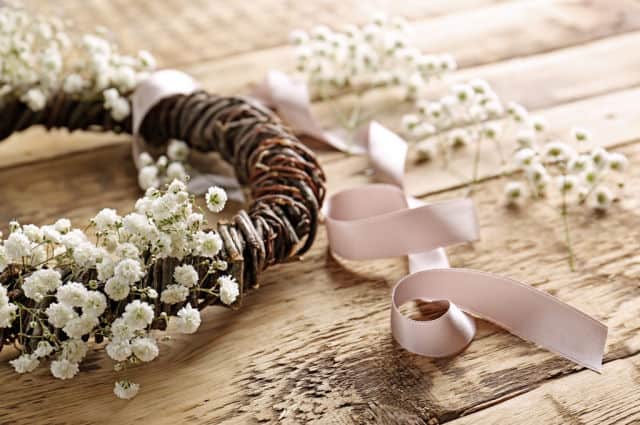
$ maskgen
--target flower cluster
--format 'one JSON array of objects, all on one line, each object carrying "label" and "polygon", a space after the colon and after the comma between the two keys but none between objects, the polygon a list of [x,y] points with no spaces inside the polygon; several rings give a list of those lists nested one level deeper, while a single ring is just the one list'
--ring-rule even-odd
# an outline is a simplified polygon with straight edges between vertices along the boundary
[{"label": "flower cluster", "polygon": [[2,7],[0,13],[0,105],[16,98],[25,103],[31,110],[36,111],[43,109],[51,97],[60,91],[81,99],[103,101],[115,120],[121,121],[130,115],[130,105],[126,98],[133,90],[140,80],[144,79],[155,66],[155,60],[148,52],[142,51],[135,57],[119,54],[115,45],[99,34],[87,34],[81,37],[73,37],[68,34],[62,21],[54,17],[35,16],[19,8],[13,7]]},{"label": "flower cluster", "polygon": [[624,154],[608,152],[605,148],[591,145],[591,134],[585,130],[576,128],[571,131],[571,144],[553,140],[545,140],[543,132],[530,131],[521,133],[520,144],[512,157],[517,169],[522,171],[523,181],[509,181],[504,188],[507,203],[513,205],[522,204],[528,196],[535,199],[546,197],[551,187],[557,189],[564,202],[587,206],[600,211],[606,211],[617,197],[616,190],[623,186],[623,172],[627,169],[628,161]]},{"label": "flower cluster", "polygon": [[455,84],[450,88],[450,92],[436,101],[422,100],[417,101],[417,113],[404,115],[402,119],[402,126],[406,135],[413,139],[418,141],[416,148],[420,160],[432,160],[438,153],[442,153],[446,156],[453,150],[461,148],[474,143],[478,144],[482,140],[491,140],[497,143],[503,127],[498,122],[492,121],[503,117],[505,113],[505,107],[497,95],[486,81],[479,79],[475,79],[465,83]]},{"label": "flower cluster", "polygon": [[[11,223],[8,237],[0,242],[0,331],[14,335],[21,355],[10,362],[18,373],[32,372],[42,361],[50,360],[50,372],[58,379],[71,379],[78,373],[80,363],[86,355],[90,337],[99,342],[106,339],[105,351],[115,362],[115,369],[120,372],[134,364],[151,361],[158,356],[159,350],[152,329],[161,328],[158,323],[172,324],[178,332],[191,334],[199,328],[201,320],[197,305],[203,294],[217,298],[225,305],[232,305],[240,295],[238,282],[227,272],[227,264],[219,255],[223,245],[220,237],[215,231],[207,231],[204,215],[195,209],[193,196],[189,195],[183,182],[175,180],[161,190],[153,188],[137,201],[133,212],[121,217],[114,209],[103,209],[91,220],[86,232],[72,227],[69,220],[61,219],[51,225],[39,226]],[[169,258],[178,264],[173,269],[170,283],[156,281],[152,269],[158,262]],[[120,398],[132,398],[140,387],[124,378],[115,383],[114,393]],[[206,201],[211,210],[218,212],[223,208],[226,195],[221,188],[211,188]]]},{"label": "flower cluster", "polygon": [[407,32],[407,22],[402,18],[397,17],[391,18],[380,14],[373,17],[371,22],[361,27],[349,25],[342,31],[333,31],[325,26],[316,26],[308,33],[301,30],[292,31],[290,38],[296,46],[297,69],[305,75],[310,88],[316,95],[325,96],[337,90],[349,88],[362,91],[375,86],[404,86],[408,98],[419,97],[428,81],[456,68],[456,64],[451,55],[446,54],[438,55],[423,54],[420,50],[410,44]]},{"label": "flower cluster", "polygon": [[186,182],[188,178],[187,169],[190,152],[190,148],[185,142],[172,139],[168,145],[166,155],[161,155],[156,161],[148,152],[143,152],[139,155],[137,163],[139,165],[138,176],[138,183],[141,189],[146,190],[152,188],[158,188],[174,180]]}]

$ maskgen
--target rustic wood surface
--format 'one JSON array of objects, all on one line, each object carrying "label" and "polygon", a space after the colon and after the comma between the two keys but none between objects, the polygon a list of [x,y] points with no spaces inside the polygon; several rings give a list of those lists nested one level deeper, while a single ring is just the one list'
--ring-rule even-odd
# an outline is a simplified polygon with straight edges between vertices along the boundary
[{"label": "rustic wood surface", "polygon": [[[404,259],[339,264],[328,255],[324,228],[304,261],[267,271],[260,289],[246,297],[241,310],[208,309],[197,335],[176,335],[162,344],[160,358],[134,370],[133,377],[144,389],[129,403],[117,399],[111,393],[113,375],[104,350],[93,350],[73,381],[54,380],[43,367],[29,375],[15,375],[6,361],[15,353],[7,349],[0,354],[0,424],[168,423],[312,423],[593,424],[640,423],[640,255],[640,169],[634,165],[640,162],[640,3],[634,1],[508,2],[484,0],[393,1],[329,0],[302,2],[259,0],[254,2],[125,0],[31,0],[26,3],[34,9],[63,14],[85,29],[104,24],[126,49],[150,49],[163,65],[185,70],[196,76],[207,89],[223,93],[243,93],[270,68],[289,69],[292,51],[284,45],[290,28],[363,21],[373,9],[406,15],[420,46],[434,52],[451,51],[462,66],[448,81],[486,77],[505,98],[517,100],[550,120],[554,134],[563,135],[575,124],[590,127],[600,144],[629,155],[632,166],[626,189],[628,197],[605,217],[576,213],[571,218],[576,234],[577,272],[568,271],[559,215],[538,205],[519,212],[497,206],[503,184],[494,155],[484,155],[480,168],[483,181],[473,196],[479,212],[483,240],[448,250],[453,264],[512,276],[550,293],[605,322],[610,327],[603,375],[594,374],[481,320],[476,340],[456,358],[433,360],[408,353],[392,341],[388,327],[389,288],[407,272]],[[35,128],[0,144],[0,229],[5,231],[9,219],[45,224],[63,215],[80,224],[105,206],[128,212],[139,195],[127,137],[56,132],[49,134]],[[462,151],[448,167],[418,165],[410,158],[407,171],[407,191],[426,200],[459,197],[469,173],[471,153]],[[372,181],[366,159],[323,150],[319,155],[328,175],[330,192]],[[369,106],[383,110],[381,121],[397,130],[400,115],[409,108],[394,90],[376,90],[366,94]],[[332,118],[328,104],[315,103],[316,114],[328,124]],[[346,94],[337,101],[352,102]],[[434,95],[444,87],[433,86]]]}]

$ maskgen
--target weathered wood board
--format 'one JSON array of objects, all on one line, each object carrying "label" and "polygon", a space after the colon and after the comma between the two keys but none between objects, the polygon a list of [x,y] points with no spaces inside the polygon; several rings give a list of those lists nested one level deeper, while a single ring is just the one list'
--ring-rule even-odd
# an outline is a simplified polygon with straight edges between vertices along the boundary
[{"label": "weathered wood board", "polygon": [[[76,380],[54,380],[44,368],[30,375],[16,376],[5,361],[13,355],[10,349],[0,353],[0,423],[84,424],[89,423],[327,423],[569,423],[592,424],[636,423],[640,422],[640,279],[640,170],[634,165],[640,162],[640,72],[640,5],[636,2],[499,2],[466,0],[454,2],[378,2],[382,8],[408,16],[424,47],[456,54],[462,67],[450,80],[464,80],[478,75],[489,80],[506,98],[517,100],[550,119],[553,134],[560,137],[576,124],[591,128],[598,143],[628,154],[631,164],[626,200],[602,218],[580,210],[571,213],[579,271],[568,271],[559,214],[538,204],[516,212],[499,206],[504,180],[496,175],[497,159],[487,151],[480,166],[483,182],[474,194],[482,230],[482,241],[448,249],[453,264],[507,275],[529,282],[605,322],[609,327],[604,373],[598,376],[480,320],[477,339],[456,358],[435,360],[409,354],[392,341],[388,327],[389,290],[407,272],[404,259],[339,264],[328,255],[324,229],[305,261],[268,270],[260,289],[249,294],[240,310],[208,309],[198,334],[186,336],[170,333],[173,339],[162,343],[159,359],[132,372],[144,389],[131,403],[118,400],[110,393],[114,375],[103,349],[92,352]],[[371,7],[356,0],[295,3],[262,0],[251,6],[222,2],[68,1],[61,9],[86,28],[100,22],[113,30],[129,49],[148,48],[157,52],[161,63],[190,71],[209,89],[227,93],[245,91],[271,67],[287,66],[286,35],[292,27],[307,27],[316,22],[361,22]],[[5,231],[10,218],[42,225],[64,215],[79,224],[106,206],[128,212],[139,194],[126,136],[54,134],[34,129],[0,144],[0,230]],[[407,190],[427,200],[462,197],[471,162],[471,152],[459,152],[446,171],[438,164],[417,165],[410,157],[407,172]],[[366,159],[329,152],[319,153],[328,176],[330,192],[371,182]],[[383,110],[382,121],[397,130],[400,115],[409,109],[392,89],[367,94],[371,106]],[[314,105],[323,122],[330,122],[329,105]],[[29,1],[30,7],[52,7],[38,1]],[[434,96],[443,88],[435,85]]]}]

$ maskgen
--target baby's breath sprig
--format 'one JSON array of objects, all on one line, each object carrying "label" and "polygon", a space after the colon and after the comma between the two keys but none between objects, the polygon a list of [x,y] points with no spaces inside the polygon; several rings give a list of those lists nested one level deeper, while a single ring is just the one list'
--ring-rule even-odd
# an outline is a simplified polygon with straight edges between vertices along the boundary
[{"label": "baby's breath sprig", "polygon": [[[478,179],[481,147],[482,142],[491,141],[494,145],[502,167],[501,173],[519,171],[521,179],[508,181],[504,188],[506,204],[512,207],[522,205],[529,199],[538,200],[550,200],[553,188],[557,188],[558,208],[562,218],[564,238],[568,249],[568,261],[571,269],[575,270],[575,260],[569,223],[569,208],[575,205],[603,213],[618,199],[624,184],[624,172],[629,162],[623,154],[610,152],[594,143],[590,131],[580,128],[573,128],[569,137],[570,144],[552,139],[548,131],[548,123],[544,117],[532,115],[524,106],[514,102],[504,102],[485,80],[475,79],[465,83],[452,85],[449,93],[436,101],[421,99],[416,102],[416,112],[402,117],[402,127],[407,138],[416,141],[415,147],[419,161],[431,161],[441,154],[447,160],[454,151],[469,145],[474,147],[473,171],[468,185],[472,189]],[[503,146],[504,141],[516,142],[510,163],[505,156]]]},{"label": "baby's breath sprig", "polygon": [[[11,222],[9,236],[0,244],[0,336],[16,335],[16,345],[22,354],[10,362],[18,374],[31,372],[42,362],[50,358],[50,369],[53,376],[60,379],[71,379],[79,372],[79,364],[86,355],[90,339],[100,342],[106,339],[105,351],[115,362],[114,368],[121,374],[130,366],[154,360],[160,352],[152,329],[164,328],[169,321],[181,333],[194,333],[202,323],[196,301],[202,298],[200,291],[214,288],[208,294],[217,298],[222,304],[231,305],[240,297],[240,288],[235,278],[227,273],[227,263],[219,257],[223,244],[218,232],[206,230],[207,224],[203,214],[195,211],[193,196],[188,193],[183,181],[175,180],[159,189],[151,187],[136,203],[134,212],[121,217],[114,209],[103,209],[91,220],[86,232],[73,227],[68,219],[61,219],[53,224],[40,227]],[[152,285],[161,290],[160,295],[150,284],[156,263],[164,259],[178,262],[167,285]],[[137,394],[140,385],[130,382],[125,376],[116,382],[113,392],[120,398],[129,399]],[[226,193],[219,187],[210,188],[206,201],[209,209],[217,213],[225,207]],[[215,281],[207,287],[202,286],[207,279]]]},{"label": "baby's breath sprig", "polygon": [[624,172],[629,164],[626,156],[620,153],[612,153],[592,142],[592,136],[586,129],[574,128],[571,132],[569,143],[533,137],[526,146],[520,145],[513,154],[514,164],[521,173],[522,179],[508,182],[505,187],[506,205],[515,206],[524,204],[527,199],[546,200],[551,198],[550,188],[555,188],[560,199],[558,208],[562,218],[564,235],[568,252],[568,260],[571,270],[575,270],[575,259],[568,217],[570,208],[575,206],[593,210],[601,214],[607,211],[614,201],[618,200],[624,187]]},{"label": "baby's breath sprig", "polygon": [[456,62],[450,54],[424,54],[416,47],[411,45],[408,35],[408,25],[402,17],[388,17],[383,14],[376,14],[368,24],[362,26],[348,25],[341,31],[335,31],[323,25],[314,27],[309,33],[301,30],[292,31],[290,39],[296,47],[296,57],[297,69],[306,80],[312,96],[330,100],[336,93],[345,92],[354,93],[357,99],[353,110],[347,114],[343,114],[334,106],[338,122],[345,128],[352,131],[373,114],[362,107],[362,95],[371,88],[396,86],[403,87],[407,99],[416,99],[423,95],[426,87],[429,82],[445,73],[456,69]]},{"label": "baby's breath sprig", "polygon": [[130,104],[127,98],[139,82],[147,77],[155,67],[155,60],[148,51],[140,51],[137,56],[120,55],[115,44],[111,42],[101,32],[79,36],[67,32],[67,25],[61,20],[53,16],[37,16],[18,7],[8,5],[0,8],[0,102],[0,106],[17,99],[23,102],[33,111],[41,111],[52,96],[59,92],[84,100],[101,100],[115,121],[123,121],[131,114]]}]

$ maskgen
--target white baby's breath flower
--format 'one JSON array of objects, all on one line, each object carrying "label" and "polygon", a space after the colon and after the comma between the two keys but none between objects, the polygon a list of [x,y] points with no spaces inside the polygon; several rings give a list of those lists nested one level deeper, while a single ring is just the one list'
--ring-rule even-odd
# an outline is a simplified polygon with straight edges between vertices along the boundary
[{"label": "white baby's breath flower", "polygon": [[578,187],[578,178],[573,175],[564,175],[562,176],[558,176],[557,180],[557,184],[560,191],[564,193],[571,193],[576,191]]},{"label": "white baby's breath flower", "polygon": [[192,308],[190,304],[180,309],[177,314],[175,321],[178,332],[187,334],[191,334],[196,332],[199,327],[201,323],[200,312],[196,309]]},{"label": "white baby's breath flower", "polygon": [[30,224],[22,226],[23,233],[28,237],[31,242],[36,243],[41,243],[44,239],[44,235],[42,230],[37,226]]},{"label": "white baby's breath flower", "polygon": [[132,353],[132,349],[130,341],[125,339],[116,339],[110,341],[105,348],[107,353],[109,357],[116,361],[125,361],[130,357]]},{"label": "white baby's breath flower", "polygon": [[593,197],[592,207],[597,210],[602,211],[606,211],[610,207],[612,203],[614,198],[613,194],[609,188],[604,186],[600,186],[594,190]]},{"label": "white baby's breath flower", "polygon": [[126,322],[124,318],[120,317],[113,321],[111,325],[111,335],[112,339],[125,339],[127,340],[133,337],[135,330]]},{"label": "white baby's breath flower", "polygon": [[61,358],[67,360],[72,363],[78,363],[82,361],[85,357],[88,351],[88,347],[87,343],[80,339],[68,339],[62,343],[62,347]]},{"label": "white baby's breath flower", "polygon": [[40,301],[49,293],[57,289],[61,284],[61,276],[58,271],[50,269],[41,269],[34,272],[24,280],[24,282],[22,286],[25,296],[36,301]]},{"label": "white baby's breath flower", "polygon": [[222,248],[222,240],[218,234],[214,232],[198,232],[196,236],[198,243],[198,250],[199,254],[205,257],[211,258],[215,257]]},{"label": "white baby's breath flower", "polygon": [[533,164],[538,154],[532,149],[528,148],[524,148],[517,151],[514,156],[514,161],[517,166],[521,168],[525,168]]},{"label": "white baby's breath flower", "polygon": [[102,315],[106,309],[107,305],[107,300],[104,294],[98,291],[88,291],[85,302],[82,306],[84,313],[98,317]]},{"label": "white baby's breath flower", "polygon": [[88,295],[88,291],[86,287],[82,284],[77,282],[67,282],[67,283],[57,288],[56,297],[59,303],[67,305],[71,307],[76,307],[84,305],[87,300]]},{"label": "white baby's breath flower", "polygon": [[61,234],[65,234],[71,231],[71,224],[70,220],[65,218],[61,218],[56,221],[53,226],[55,230],[59,232]]},{"label": "white baby's breath flower", "polygon": [[52,324],[55,328],[63,328],[71,320],[77,317],[77,313],[73,309],[71,306],[59,303],[51,303],[47,308],[45,312],[48,322]]},{"label": "white baby's breath flower", "polygon": [[543,155],[547,160],[554,161],[563,161],[568,159],[575,155],[575,153],[571,147],[564,143],[560,142],[550,142],[543,146]]},{"label": "white baby's breath flower", "polygon": [[135,356],[140,360],[144,362],[148,362],[151,361],[157,357],[159,353],[159,350],[156,343],[154,339],[147,337],[133,339],[131,343],[131,348]]},{"label": "white baby's breath flower", "polygon": [[227,199],[227,195],[225,190],[218,186],[214,186],[209,188],[205,196],[206,204],[209,210],[213,212],[218,213],[224,209]]},{"label": "white baby's breath flower", "polygon": [[31,249],[31,242],[27,236],[20,232],[12,232],[4,243],[5,253],[10,262],[17,263],[21,263],[23,258],[30,256],[32,252]]},{"label": "white baby's breath flower", "polygon": [[118,398],[123,399],[129,400],[136,396],[140,388],[139,384],[132,383],[127,380],[120,380],[115,383],[114,389],[114,393]]},{"label": "white baby's breath flower", "polygon": [[525,198],[526,194],[526,187],[522,182],[510,181],[505,186],[505,196],[507,204],[512,205],[518,205],[522,203]]},{"label": "white baby's breath flower", "polygon": [[591,138],[591,133],[588,131],[582,128],[573,128],[571,131],[572,138],[576,141],[579,142],[585,142],[590,140]]},{"label": "white baby's breath flower", "polygon": [[14,368],[17,373],[22,374],[31,372],[37,368],[40,362],[37,356],[33,354],[25,353],[14,359],[9,362]]},{"label": "white baby's breath flower", "polygon": [[239,295],[239,286],[237,282],[233,277],[229,275],[225,275],[218,278],[217,282],[220,288],[220,298],[223,303],[227,305],[233,304]]},{"label": "white baby's breath flower", "polygon": [[533,148],[536,139],[535,134],[532,130],[525,129],[527,130],[520,130],[516,135],[516,141],[520,148]]},{"label": "white baby's breath flower", "polygon": [[168,165],[166,172],[167,179],[172,180],[176,179],[182,181],[187,181],[187,173],[185,168],[183,164],[179,162],[173,162]]},{"label": "white baby's breath flower", "polygon": [[73,363],[66,359],[59,360],[51,361],[51,372],[53,376],[59,379],[71,379],[77,374],[79,370],[78,363]]},{"label": "white baby's breath flower", "polygon": [[40,341],[37,345],[35,352],[34,350],[34,355],[38,357],[38,358],[42,358],[47,356],[51,354],[54,350],[54,347],[47,341]]},{"label": "white baby's breath flower", "polygon": [[130,283],[119,278],[114,276],[107,280],[106,284],[104,288],[105,293],[114,301],[119,301],[127,298],[130,292]]},{"label": "white baby's breath flower", "polygon": [[40,111],[45,107],[47,99],[45,93],[40,89],[36,88],[32,88],[25,93],[20,99],[25,103],[26,103],[29,108],[34,111]]},{"label": "white baby's breath flower", "polygon": [[70,320],[69,320],[63,328],[63,330],[69,337],[74,338],[80,338],[88,334],[97,326],[99,322],[98,318],[92,315],[88,314],[83,314]]},{"label": "white baby's breath flower", "polygon": [[134,329],[139,330],[144,328],[153,322],[154,312],[152,307],[147,303],[139,300],[135,300],[126,305],[123,317],[128,326]]},{"label": "white baby's breath flower", "polygon": [[133,284],[142,278],[146,274],[137,260],[131,258],[127,258],[122,260],[115,266],[114,273],[115,278],[120,280],[129,284]]},{"label": "white baby's breath flower", "polygon": [[186,300],[189,294],[189,289],[184,286],[176,284],[169,285],[162,291],[160,300],[164,303],[169,304],[175,304],[183,302]]},{"label": "white baby's breath flower", "polygon": [[609,153],[608,156],[608,165],[610,169],[614,171],[621,172],[625,171],[628,165],[628,160],[626,156],[622,154],[618,153]]},{"label": "white baby's breath flower", "polygon": [[98,232],[103,232],[114,226],[121,221],[121,217],[117,214],[116,210],[108,208],[104,208],[91,220],[95,227]]},{"label": "white baby's breath flower", "polygon": [[604,148],[598,147],[593,150],[590,155],[594,165],[599,169],[604,169],[608,165],[609,159],[609,154]]},{"label": "white baby's breath flower", "polygon": [[158,178],[159,170],[155,165],[148,165],[141,168],[138,175],[138,183],[140,187],[144,190],[151,188],[159,187],[160,182]]},{"label": "white baby's breath flower", "polygon": [[470,133],[465,129],[453,129],[448,135],[449,142],[450,146],[454,148],[458,148],[466,146],[470,144],[472,140]]},{"label": "white baby's breath flower", "polygon": [[547,130],[548,126],[547,120],[544,117],[540,116],[531,116],[530,118],[530,122],[531,126],[536,133],[543,133]]},{"label": "white baby's breath flower", "polygon": [[167,150],[167,154],[168,158],[174,161],[186,161],[188,157],[190,150],[188,145],[183,141],[173,139],[169,144]]},{"label": "white baby's breath flower", "polygon": [[73,94],[79,93],[85,89],[89,84],[81,75],[73,73],[67,76],[64,82],[63,89],[66,93]]},{"label": "white baby's breath flower", "polygon": [[195,286],[198,282],[198,273],[192,265],[187,264],[176,267],[174,271],[174,278],[176,282],[188,288]]}]

